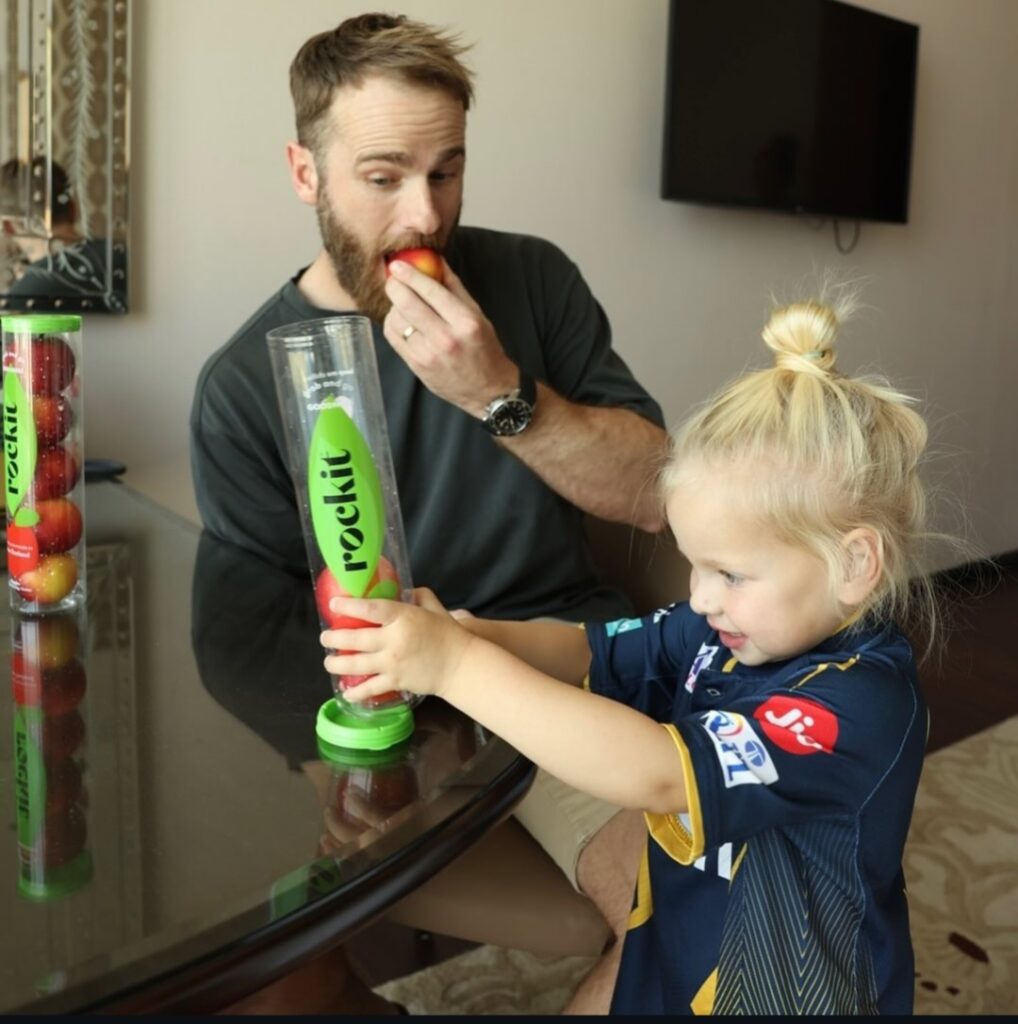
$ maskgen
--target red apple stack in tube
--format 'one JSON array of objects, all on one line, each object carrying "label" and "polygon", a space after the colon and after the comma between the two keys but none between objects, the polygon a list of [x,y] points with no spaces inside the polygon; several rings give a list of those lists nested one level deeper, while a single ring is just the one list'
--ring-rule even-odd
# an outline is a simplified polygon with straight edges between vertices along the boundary
[{"label": "red apple stack in tube", "polygon": [[[81,471],[81,452],[75,437],[75,399],[77,360],[71,346],[61,336],[44,334],[32,337],[23,357],[21,378],[30,403],[36,438],[35,470],[31,486],[14,518],[9,508],[7,534],[8,568],[20,598],[43,609],[60,601],[72,591],[79,576],[77,549],[83,533],[83,517],[74,493]],[[17,362],[18,356],[5,353],[5,368]]]},{"label": "red apple stack in tube", "polygon": [[92,864],[87,835],[88,795],[84,782],[86,770],[84,749],[87,729],[83,711],[86,683],[81,631],[73,615],[58,613],[46,616],[16,616],[12,619],[13,639],[10,668],[14,716],[14,743],[19,772],[15,781],[20,892],[37,903],[62,897],[91,879]]}]

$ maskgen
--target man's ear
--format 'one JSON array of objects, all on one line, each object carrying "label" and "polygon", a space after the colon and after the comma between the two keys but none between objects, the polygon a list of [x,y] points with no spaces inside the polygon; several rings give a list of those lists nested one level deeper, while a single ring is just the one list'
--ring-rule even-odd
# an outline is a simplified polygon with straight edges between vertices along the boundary
[{"label": "man's ear", "polygon": [[318,200],[319,184],[317,169],[313,155],[309,149],[296,142],[289,142],[285,150],[290,172],[291,182],[298,197],[303,202],[312,206],[316,205]]},{"label": "man's ear", "polygon": [[876,531],[868,527],[858,527],[848,532],[842,539],[843,561],[846,573],[838,589],[839,602],[848,607],[858,607],[863,604],[880,582],[883,573],[884,559],[882,539]]}]

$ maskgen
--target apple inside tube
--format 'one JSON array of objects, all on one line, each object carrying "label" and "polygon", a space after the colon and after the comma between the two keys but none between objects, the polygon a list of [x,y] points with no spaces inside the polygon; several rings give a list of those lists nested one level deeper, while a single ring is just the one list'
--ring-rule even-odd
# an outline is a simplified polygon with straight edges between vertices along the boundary
[{"label": "apple inside tube", "polygon": [[[338,581],[327,566],[318,576],[315,583],[316,604],[323,623],[330,629],[378,628],[378,624],[336,613],[329,606],[334,597],[352,596]],[[364,596],[369,597],[387,596],[398,597],[401,588],[397,573],[388,559],[380,556],[376,570],[368,586]],[[368,699],[364,704],[370,708],[384,707],[403,702],[400,694],[394,690]],[[339,690],[346,690],[358,685],[372,676],[366,675],[338,676]],[[354,653],[349,651],[339,651],[340,654]]]}]

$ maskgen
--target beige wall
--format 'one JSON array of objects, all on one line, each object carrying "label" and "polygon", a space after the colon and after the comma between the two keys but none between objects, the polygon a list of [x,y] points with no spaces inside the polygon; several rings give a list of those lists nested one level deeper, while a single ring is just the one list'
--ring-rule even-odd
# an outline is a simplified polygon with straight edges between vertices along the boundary
[{"label": "beige wall", "polygon": [[[609,313],[620,352],[656,393],[671,420],[763,351],[757,339],[770,290],[786,291],[818,266],[867,277],[869,311],[848,334],[841,352],[844,368],[878,367],[928,400],[938,446],[950,456],[938,478],[966,508],[975,538],[989,553],[1018,549],[1018,403],[1011,394],[1018,371],[1018,131],[1018,4],[1010,0],[866,0],[864,5],[921,24],[919,86],[910,225],[863,224],[860,244],[848,257],[836,251],[831,226],[782,215],[668,203],[658,199],[667,0],[405,0],[398,8],[428,21],[453,25],[474,42],[479,98],[469,121],[469,166],[464,222],[546,235],[576,259]],[[194,501],[182,480],[192,386],[202,362],[262,301],[317,250],[313,215],[289,190],[282,148],[292,129],[287,86],[287,64],[303,38],[364,7],[333,0],[141,0],[133,6],[132,313],[121,319],[93,317],[87,323],[87,436],[90,455],[119,457],[129,464],[128,480],[189,513]]]}]

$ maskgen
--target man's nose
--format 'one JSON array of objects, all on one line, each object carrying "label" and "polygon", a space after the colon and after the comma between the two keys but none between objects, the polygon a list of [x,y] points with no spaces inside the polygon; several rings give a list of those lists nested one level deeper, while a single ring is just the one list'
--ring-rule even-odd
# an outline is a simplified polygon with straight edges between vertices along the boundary
[{"label": "man's nose", "polygon": [[441,216],[436,205],[430,181],[425,180],[408,182],[404,191],[401,213],[402,227],[407,232],[425,235],[434,235],[441,226]]}]

